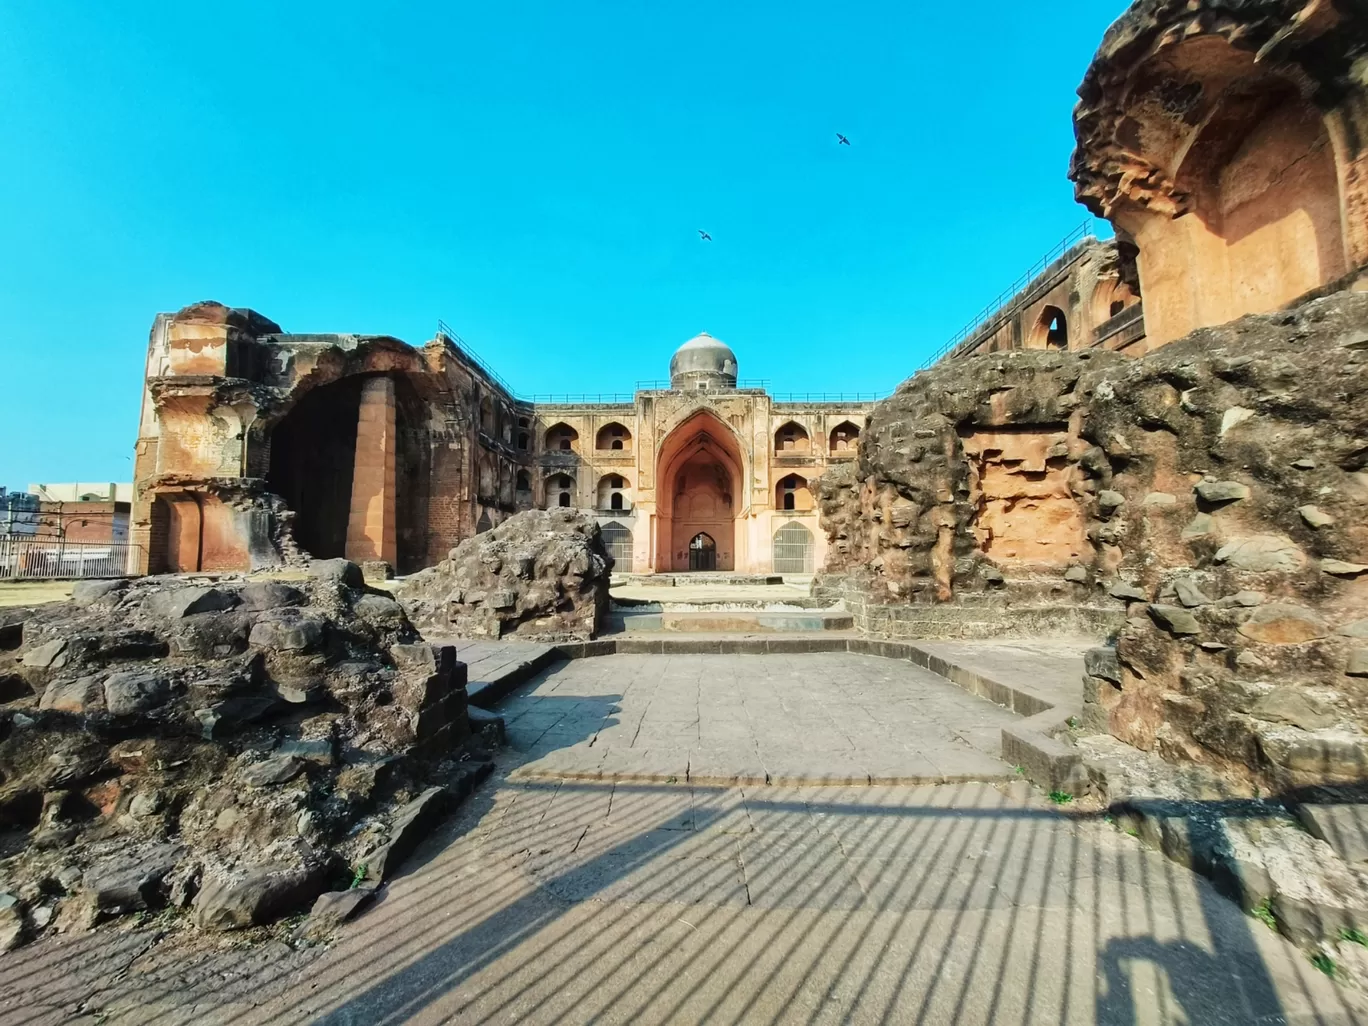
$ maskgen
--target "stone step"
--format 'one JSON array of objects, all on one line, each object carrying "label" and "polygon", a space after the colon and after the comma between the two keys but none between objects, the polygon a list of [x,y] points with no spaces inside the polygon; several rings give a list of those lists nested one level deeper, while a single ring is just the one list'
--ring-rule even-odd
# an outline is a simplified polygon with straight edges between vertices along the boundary
[{"label": "stone step", "polygon": [[779,586],[785,584],[783,575],[771,574],[749,574],[721,571],[647,574],[612,574],[612,585],[638,585],[658,587],[728,586]]},{"label": "stone step", "polygon": [[659,600],[633,599],[611,599],[610,610],[615,613],[638,614],[669,612],[759,611],[766,612],[831,611],[834,604],[829,600],[804,596],[796,596],[779,599],[718,597],[715,592],[704,596],[675,595]]},{"label": "stone step", "polygon": [[685,611],[663,610],[659,612],[621,612],[610,616],[610,630],[633,633],[646,631],[732,633],[807,632],[852,629],[854,624],[852,614],[837,610],[815,610],[811,611],[735,610]]}]

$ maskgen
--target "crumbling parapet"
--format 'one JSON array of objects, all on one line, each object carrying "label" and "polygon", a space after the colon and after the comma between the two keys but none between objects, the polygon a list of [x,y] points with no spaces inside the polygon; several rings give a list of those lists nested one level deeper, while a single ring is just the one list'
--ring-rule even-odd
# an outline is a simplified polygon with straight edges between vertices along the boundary
[{"label": "crumbling parapet", "polygon": [[1150,346],[1168,343],[1194,330],[1248,314],[1271,311],[1368,265],[1368,83],[1363,70],[1368,59],[1368,15],[1356,0],[1255,0],[1234,4],[1221,0],[1139,0],[1109,29],[1080,87],[1074,125],[1078,143],[1070,171],[1079,201],[1132,236],[1139,249],[1139,274]]}]

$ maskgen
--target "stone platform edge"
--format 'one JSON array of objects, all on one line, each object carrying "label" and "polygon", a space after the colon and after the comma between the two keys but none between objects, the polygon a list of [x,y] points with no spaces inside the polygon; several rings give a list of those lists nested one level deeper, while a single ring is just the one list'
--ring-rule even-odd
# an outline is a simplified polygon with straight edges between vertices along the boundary
[{"label": "stone platform edge", "polygon": [[518,663],[492,680],[469,685],[470,704],[489,710],[520,685],[556,661],[622,654],[776,654],[844,652],[908,661],[942,677],[966,691],[1025,717],[1022,721],[1002,729],[1001,758],[1010,765],[1019,767],[1026,778],[1046,790],[1076,792],[1084,774],[1082,753],[1056,738],[1080,712],[1079,707],[1057,706],[1024,685],[996,680],[907,642],[855,637],[775,637],[759,638],[611,638],[557,644]]}]

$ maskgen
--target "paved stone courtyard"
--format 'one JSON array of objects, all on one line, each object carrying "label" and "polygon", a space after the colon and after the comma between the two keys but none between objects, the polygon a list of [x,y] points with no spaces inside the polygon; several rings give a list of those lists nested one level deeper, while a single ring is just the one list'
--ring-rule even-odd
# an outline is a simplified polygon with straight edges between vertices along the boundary
[{"label": "paved stone courtyard", "polygon": [[[0,958],[0,1024],[140,1024],[238,1026],[525,1023],[927,1024],[1253,1026],[1368,1023],[1363,994],[1322,976],[1304,955],[1193,875],[1087,811],[1056,807],[983,750],[1006,713],[904,663],[848,656],[620,657],[564,664],[529,682],[508,701],[514,745],[502,751],[498,772],[428,841],[372,909],[323,949],[164,932],[153,922],[38,943]],[[995,780],[872,786],[695,783],[551,776],[543,765],[553,752],[599,748],[685,753],[732,752],[753,744],[763,766],[865,764],[864,748],[937,766],[963,755]],[[1368,961],[1342,970],[1368,977]]]},{"label": "paved stone courtyard", "polygon": [[731,784],[793,784],[928,783],[1009,779],[1014,770],[999,759],[1001,728],[1019,718],[907,662],[840,653],[782,655],[612,656],[563,663],[531,681],[501,703],[511,745],[529,756],[518,776]]}]

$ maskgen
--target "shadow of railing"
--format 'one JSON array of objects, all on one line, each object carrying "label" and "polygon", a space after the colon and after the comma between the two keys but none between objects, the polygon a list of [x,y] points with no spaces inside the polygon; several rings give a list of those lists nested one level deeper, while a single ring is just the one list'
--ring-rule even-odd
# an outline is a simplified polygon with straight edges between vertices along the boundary
[{"label": "shadow of railing", "polygon": [[645,785],[565,782],[514,786],[504,820],[527,799],[523,817],[492,827],[493,851],[516,864],[454,914],[434,915],[431,903],[450,896],[453,868],[441,855],[401,899],[368,921],[322,970],[310,997],[327,1005],[313,1014],[286,996],[263,1021],[333,1024],[423,1021],[843,1022],[916,1023],[1248,1023],[1281,1021],[1291,1008],[1308,1022],[1359,1022],[1349,1005],[1299,956],[1192,875],[1080,816],[1023,805],[982,784],[878,790],[878,801],[851,800],[854,788],[802,793],[766,788],[758,793]]},{"label": "shadow of railing", "polygon": [[[418,1022],[673,1022],[959,1024],[995,1023],[1355,1023],[1363,1021],[1352,1002],[1291,948],[1195,876],[1097,821],[1102,813],[1065,813],[1032,800],[1025,789],[974,784],[927,787],[731,789],[628,783],[504,780],[462,811],[374,910],[345,931],[337,946],[307,966],[257,959],[236,987],[216,961],[189,987],[180,976],[133,975],[121,998],[131,1021],[167,1026],[181,1022],[359,1024]],[[0,966],[5,988],[36,986],[100,953],[82,939],[56,958]],[[1221,817],[1267,814],[1267,802],[1209,802]],[[98,933],[99,945],[127,947],[126,936]],[[5,1024],[44,1021],[21,1010]]]}]

